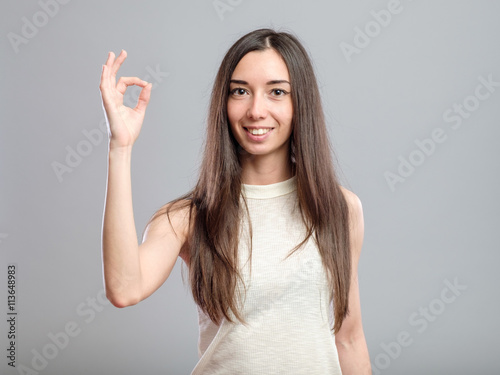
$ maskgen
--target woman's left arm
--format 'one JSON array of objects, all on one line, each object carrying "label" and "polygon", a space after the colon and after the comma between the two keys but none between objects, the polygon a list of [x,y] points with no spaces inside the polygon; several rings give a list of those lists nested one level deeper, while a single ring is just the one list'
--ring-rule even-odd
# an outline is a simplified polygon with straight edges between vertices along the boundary
[{"label": "woman's left arm", "polygon": [[362,324],[361,308],[360,301],[358,279],[358,266],[364,235],[364,224],[362,204],[358,197],[353,193],[342,187],[345,196],[350,209],[350,235],[352,263],[351,282],[349,296],[349,313],[344,320],[340,329],[335,336],[335,340],[342,372],[343,375],[372,375],[369,355]]}]

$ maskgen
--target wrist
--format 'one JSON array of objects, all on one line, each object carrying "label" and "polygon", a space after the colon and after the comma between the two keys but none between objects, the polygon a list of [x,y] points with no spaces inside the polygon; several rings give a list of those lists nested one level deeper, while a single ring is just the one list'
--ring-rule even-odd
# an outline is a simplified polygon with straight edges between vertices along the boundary
[{"label": "wrist", "polygon": [[112,139],[109,139],[108,141],[108,145],[109,151],[127,152],[129,152],[132,150],[133,144],[126,145],[122,145],[115,143],[117,142]]},{"label": "wrist", "polygon": [[109,157],[118,158],[123,159],[121,158],[130,159],[132,152],[132,145],[128,146],[113,146],[110,142],[108,149],[108,153]]}]

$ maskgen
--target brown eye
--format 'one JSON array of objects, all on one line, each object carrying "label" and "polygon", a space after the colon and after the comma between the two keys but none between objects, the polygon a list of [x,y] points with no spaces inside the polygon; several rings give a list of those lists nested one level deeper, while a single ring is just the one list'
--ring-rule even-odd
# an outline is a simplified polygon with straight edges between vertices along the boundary
[{"label": "brown eye", "polygon": [[246,90],[242,88],[236,88],[232,90],[231,89],[230,94],[237,96],[241,96],[245,94],[246,92]]},{"label": "brown eye", "polygon": [[288,94],[288,92],[282,89],[273,89],[273,91],[272,91],[275,96],[283,96],[287,94]]}]

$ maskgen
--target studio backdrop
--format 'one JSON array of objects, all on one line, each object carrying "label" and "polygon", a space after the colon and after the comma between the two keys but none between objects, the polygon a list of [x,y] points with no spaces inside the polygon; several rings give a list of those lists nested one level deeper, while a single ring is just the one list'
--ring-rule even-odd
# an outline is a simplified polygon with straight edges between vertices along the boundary
[{"label": "studio backdrop", "polygon": [[[127,1],[40,0],[36,1],[3,1],[0,6],[0,328],[0,374],[60,375],[93,374],[189,374],[198,361],[198,332],[196,308],[187,283],[183,283],[180,259],[166,283],[152,296],[135,306],[119,309],[108,303],[103,288],[101,233],[106,186],[108,138],[99,89],[101,69],[109,51],[129,53],[118,75],[137,76],[154,84],[142,131],[132,151],[132,182],[135,222],[139,239],[150,216],[165,203],[190,190],[197,181],[210,93],[217,69],[228,47],[248,31],[265,27],[294,33],[308,49],[318,78],[330,136],[342,184],[359,196],[364,208],[365,236],[358,270],[364,328],[374,374],[491,375],[500,373],[499,298],[500,152],[500,2],[492,0],[269,1],[257,0]],[[139,90],[130,88],[125,95],[125,104],[134,107]]]}]

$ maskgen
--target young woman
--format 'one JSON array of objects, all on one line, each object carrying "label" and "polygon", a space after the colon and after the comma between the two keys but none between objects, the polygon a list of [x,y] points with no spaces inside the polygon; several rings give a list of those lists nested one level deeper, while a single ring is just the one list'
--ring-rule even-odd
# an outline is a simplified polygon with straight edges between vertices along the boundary
[{"label": "young woman", "polygon": [[[371,368],[362,326],[357,270],[364,232],[362,206],[356,195],[339,185],[334,169],[317,82],[307,52],[292,34],[262,28],[241,37],[228,51],[222,62],[213,87],[207,127],[205,150],[198,183],[189,193],[163,206],[152,216],[145,229],[142,244],[138,244],[133,214],[130,169],[132,147],[140,132],[152,85],[136,77],[121,77],[116,84],[116,75],[127,54],[123,50],[117,58],[111,52],[103,68],[100,87],[109,128],[109,158],[107,191],[103,225],[103,263],[107,297],[117,308],[133,305],[148,297],[166,281],[178,257],[182,258],[189,270],[191,290],[198,309],[200,334],[199,345],[200,360],[191,374],[371,374]],[[123,106],[123,96],[127,87],[133,85],[143,87],[136,108]]]}]

